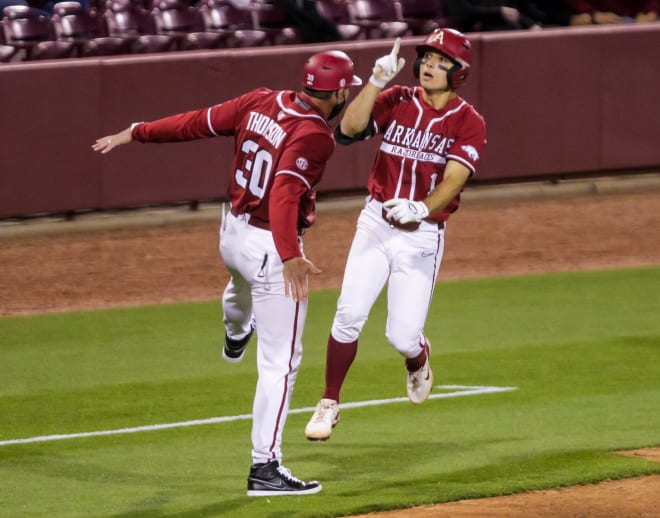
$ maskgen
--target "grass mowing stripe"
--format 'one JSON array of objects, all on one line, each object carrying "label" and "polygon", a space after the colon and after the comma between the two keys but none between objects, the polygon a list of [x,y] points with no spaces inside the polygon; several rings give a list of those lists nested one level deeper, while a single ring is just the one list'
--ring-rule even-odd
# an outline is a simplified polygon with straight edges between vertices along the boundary
[{"label": "grass mowing stripe", "polygon": [[[242,415],[226,416],[170,423],[157,424],[110,430],[41,436],[19,439],[4,440],[0,441],[0,446],[73,439],[144,432],[220,423],[252,419],[251,413]],[[513,391],[517,387],[498,387],[455,385],[440,385],[435,388],[448,389],[462,389],[457,391],[430,395],[428,399],[438,399]],[[401,403],[410,401],[405,397],[364,401],[340,404],[340,409],[356,408],[385,405],[395,403]],[[313,413],[315,406],[289,410],[289,414]]]}]

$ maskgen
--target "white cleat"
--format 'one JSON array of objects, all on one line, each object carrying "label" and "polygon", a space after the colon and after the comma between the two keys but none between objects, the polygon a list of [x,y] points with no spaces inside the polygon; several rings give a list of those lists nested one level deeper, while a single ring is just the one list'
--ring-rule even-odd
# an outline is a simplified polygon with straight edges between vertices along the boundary
[{"label": "white cleat", "polygon": [[408,372],[407,379],[407,391],[410,401],[415,404],[422,404],[429,396],[432,389],[434,380],[432,371],[430,367],[430,342],[426,338],[426,347],[427,357],[423,366],[418,370],[414,372]]},{"label": "white cleat", "polygon": [[305,429],[305,435],[308,440],[317,441],[325,441],[330,437],[333,427],[339,422],[339,410],[338,403],[331,399],[321,399],[317,405],[314,413],[307,425]]}]

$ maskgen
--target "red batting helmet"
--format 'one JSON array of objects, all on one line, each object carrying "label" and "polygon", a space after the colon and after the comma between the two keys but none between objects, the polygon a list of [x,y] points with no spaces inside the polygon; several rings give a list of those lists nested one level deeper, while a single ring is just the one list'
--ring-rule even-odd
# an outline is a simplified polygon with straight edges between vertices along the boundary
[{"label": "red batting helmet", "polygon": [[311,56],[307,61],[303,69],[302,80],[302,85],[307,88],[320,91],[332,91],[351,86],[358,86],[362,84],[362,80],[353,74],[354,65],[350,58],[344,52],[338,51],[324,51]]},{"label": "red batting helmet", "polygon": [[463,85],[468,77],[471,66],[471,44],[464,34],[454,29],[440,28],[429,34],[422,44],[416,46],[418,57],[414,65],[414,73],[416,78],[419,78],[419,67],[424,53],[429,51],[436,52],[440,52],[452,60],[455,64],[448,72],[448,77],[449,85],[452,89],[456,89]]}]

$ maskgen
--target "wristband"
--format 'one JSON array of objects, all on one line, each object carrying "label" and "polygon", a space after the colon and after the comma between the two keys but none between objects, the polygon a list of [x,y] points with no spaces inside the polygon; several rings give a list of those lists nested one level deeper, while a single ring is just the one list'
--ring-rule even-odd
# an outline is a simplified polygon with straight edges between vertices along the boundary
[{"label": "wristband", "polygon": [[377,87],[377,88],[384,89],[387,84],[388,80],[379,79],[374,75],[376,74],[372,74],[369,79],[369,82],[373,85]]}]

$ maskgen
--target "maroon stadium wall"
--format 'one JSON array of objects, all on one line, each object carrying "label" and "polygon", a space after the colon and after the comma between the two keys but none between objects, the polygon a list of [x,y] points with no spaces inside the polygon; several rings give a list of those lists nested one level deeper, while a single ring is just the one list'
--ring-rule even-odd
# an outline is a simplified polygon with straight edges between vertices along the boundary
[{"label": "maroon stadium wall", "polygon": [[[211,105],[259,86],[296,89],[305,57],[328,47],[312,45],[254,49],[206,51],[0,65],[0,131],[3,149],[0,155],[0,217],[222,199],[228,184],[233,141],[226,138],[164,145],[132,144],[101,157],[90,150],[95,138],[124,129],[129,123]],[[660,46],[660,24],[603,28],[569,29],[469,35],[474,44],[473,73],[462,94],[487,117],[489,145],[480,170],[473,181],[509,181],[660,167],[660,103],[657,99],[660,71],[656,63]],[[337,148],[318,191],[322,192],[363,190],[377,141]],[[366,81],[375,59],[390,49],[391,41],[369,41],[333,45],[349,53],[356,63],[356,72]],[[418,39],[405,39],[401,50],[408,63],[398,81],[413,85],[411,67]]]}]

